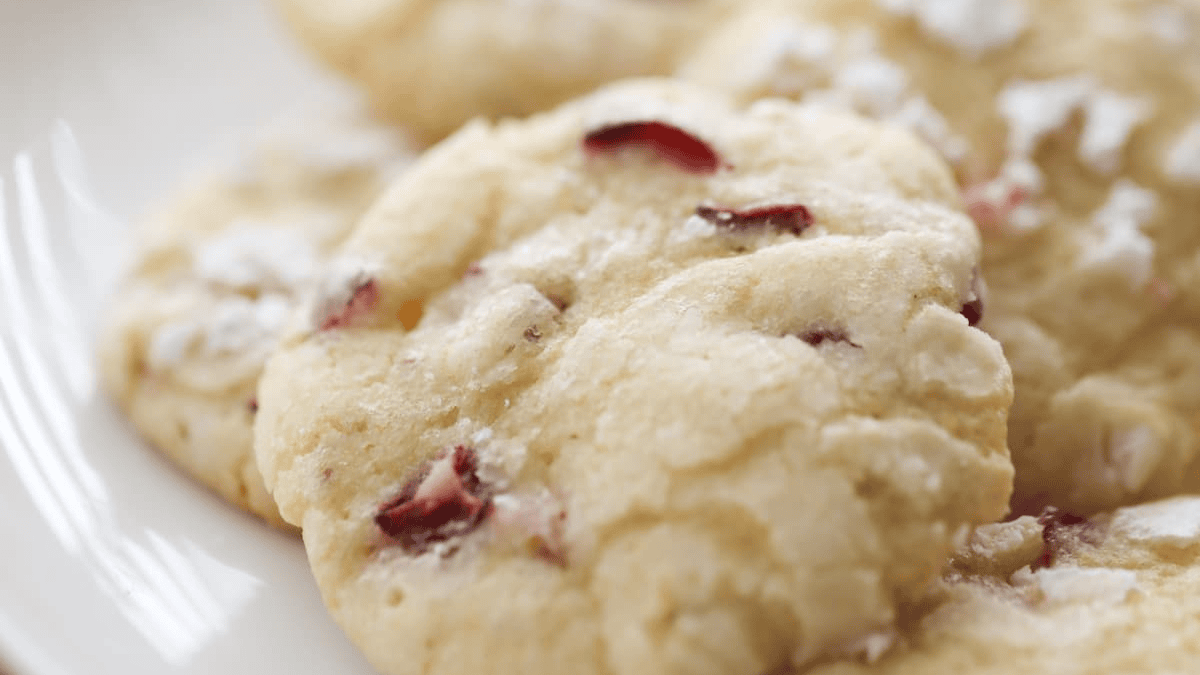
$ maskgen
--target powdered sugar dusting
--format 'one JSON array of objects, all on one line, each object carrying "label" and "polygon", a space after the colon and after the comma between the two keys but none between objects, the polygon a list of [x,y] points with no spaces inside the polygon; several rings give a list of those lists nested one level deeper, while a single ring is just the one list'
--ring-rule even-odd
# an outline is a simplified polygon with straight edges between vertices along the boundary
[{"label": "powdered sugar dusting", "polygon": [[260,289],[286,290],[297,287],[311,279],[317,267],[317,252],[311,241],[299,234],[296,228],[282,227],[249,221],[234,221],[223,234],[199,246],[193,258],[193,270],[202,282],[237,290]]},{"label": "powdered sugar dusting", "polygon": [[1124,508],[1115,513],[1110,525],[1110,536],[1118,536],[1135,542],[1184,547],[1200,544],[1200,497],[1188,496],[1164,501]]},{"label": "powdered sugar dusting", "polygon": [[1030,157],[1047,134],[1063,127],[1068,121],[1071,114],[1085,102],[1095,86],[1094,80],[1087,76],[1074,76],[1041,81],[1031,81],[1019,80],[1010,84],[1001,91],[997,100],[997,109],[1008,125],[1007,149],[1010,157]]},{"label": "powdered sugar dusting", "polygon": [[271,294],[252,300],[238,296],[232,296],[219,302],[204,326],[204,344],[207,351],[214,354],[236,353],[249,351],[259,345],[272,343],[284,326],[290,306],[287,300],[279,295]]},{"label": "powdered sugar dusting", "polygon": [[167,369],[177,366],[192,354],[214,357],[245,354],[262,355],[274,345],[283,331],[292,310],[294,298],[311,284],[319,264],[318,253],[314,244],[300,233],[304,228],[249,221],[235,221],[219,234],[199,245],[193,254],[188,287],[178,289],[188,300],[174,319],[157,326],[149,338],[148,363],[154,369]]},{"label": "powdered sugar dusting", "polygon": [[149,366],[156,369],[166,369],[177,365],[196,350],[207,356],[222,356],[249,353],[259,353],[273,345],[284,328],[291,311],[292,304],[287,296],[279,293],[265,293],[254,299],[235,294],[224,296],[202,310],[193,312],[161,325],[151,334],[147,357]]},{"label": "powdered sugar dusting", "polygon": [[148,365],[152,368],[158,370],[180,363],[194,346],[202,333],[202,327],[199,323],[190,321],[178,321],[168,323],[160,327],[151,335],[147,354]]},{"label": "powdered sugar dusting", "polygon": [[1107,90],[1099,90],[1092,95],[1085,105],[1086,121],[1079,144],[1079,157],[1099,173],[1112,174],[1119,168],[1122,153],[1129,137],[1135,128],[1146,120],[1153,111],[1153,104],[1145,98],[1123,96]]},{"label": "powdered sugar dusting", "polygon": [[838,45],[838,33],[829,26],[804,24],[790,19],[772,26],[770,31],[752,46],[740,63],[744,64],[734,76],[740,81],[761,82],[774,92],[786,95],[798,94],[810,88],[815,82],[833,69]]},{"label": "powdered sugar dusting", "polygon": [[945,119],[923,96],[914,96],[907,99],[888,120],[908,128],[934,146],[951,162],[961,161],[968,153],[969,145],[965,138],[953,133]]},{"label": "powdered sugar dusting", "polygon": [[1200,184],[1200,119],[1197,119],[1188,126],[1167,149],[1164,165],[1164,173],[1170,178],[1179,182],[1195,184]]},{"label": "powdered sugar dusting", "polygon": [[969,56],[978,56],[990,51],[1011,45],[1026,29],[1028,12],[1023,0],[877,0],[879,5],[890,12],[904,16],[912,16],[927,34],[956,48]]},{"label": "powdered sugar dusting", "polygon": [[1138,590],[1137,577],[1135,571],[1122,569],[1057,567],[1049,567],[1033,572],[1030,580],[1036,583],[1042,592],[1044,603],[1050,605],[1082,602],[1115,605],[1126,601]]},{"label": "powdered sugar dusting", "polygon": [[867,55],[849,61],[834,73],[832,83],[833,91],[848,98],[850,105],[863,112],[875,116],[880,116],[893,112],[899,108],[904,93],[908,86],[908,76],[900,66],[878,55]]},{"label": "powdered sugar dusting", "polygon": [[1140,230],[1154,217],[1158,201],[1156,193],[1139,186],[1127,179],[1120,179],[1115,182],[1107,200],[1092,217],[1093,228],[1099,231],[1099,242],[1085,250],[1080,263],[1085,266],[1117,268],[1127,276],[1134,290],[1143,288],[1153,275],[1154,242]]}]

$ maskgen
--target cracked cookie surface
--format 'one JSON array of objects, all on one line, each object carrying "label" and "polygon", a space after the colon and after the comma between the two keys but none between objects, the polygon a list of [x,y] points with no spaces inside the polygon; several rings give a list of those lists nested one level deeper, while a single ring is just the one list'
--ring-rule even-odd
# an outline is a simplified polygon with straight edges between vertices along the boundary
[{"label": "cracked cookie surface", "polygon": [[103,384],[146,439],[184,470],[230,502],[277,525],[284,525],[254,463],[251,431],[257,408],[256,387],[262,366],[324,260],[413,152],[394,130],[349,117],[301,119],[278,124],[239,167],[195,181],[140,226],[132,268],[115,295],[100,338],[99,363]]},{"label": "cracked cookie surface", "polygon": [[1200,190],[1200,4],[1190,0],[967,0],[949,3],[926,0],[780,0],[760,3],[726,26],[699,50],[683,74],[733,93],[742,100],[778,95],[852,108],[870,116],[909,126],[954,163],[964,198],[984,237],[982,275],[991,291],[981,327],[1000,340],[1013,367],[1016,395],[1008,433],[1016,472],[1014,508],[1034,515],[1050,503],[1086,514],[1200,489]]},{"label": "cracked cookie surface", "polygon": [[948,675],[952,674],[1001,675],[1017,672],[1040,672],[1082,675],[1089,673],[1189,673],[1200,660],[1200,530],[1200,497],[1185,496],[1121,509],[1089,518],[1027,517],[979,529],[932,593],[936,608],[904,633],[903,645],[871,666],[843,664],[814,670],[811,675]]},{"label": "cracked cookie surface", "polygon": [[[351,236],[305,327],[272,357],[261,384],[255,443],[260,465],[285,518],[302,528],[312,567],[331,613],[379,669],[387,673],[709,673],[757,675],[785,664],[856,651],[863,639],[890,627],[896,603],[935,577],[957,536],[1004,513],[1012,477],[1003,434],[1012,382],[998,345],[959,313],[977,299],[972,283],[980,243],[944,164],[907,132],[779,101],[741,108],[706,90],[661,80],[615,86],[526,121],[471,125],[432,150],[392,188]],[[421,320],[407,332],[397,314],[418,303]]]}]

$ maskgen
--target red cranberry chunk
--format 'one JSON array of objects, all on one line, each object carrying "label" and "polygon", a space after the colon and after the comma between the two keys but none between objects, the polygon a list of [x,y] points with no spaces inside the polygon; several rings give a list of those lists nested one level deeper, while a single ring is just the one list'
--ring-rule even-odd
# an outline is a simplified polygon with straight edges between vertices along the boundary
[{"label": "red cranberry chunk", "polygon": [[796,336],[815,348],[825,342],[844,343],[856,348],[862,347],[850,340],[848,334],[843,330],[838,329],[816,328],[804,332]]},{"label": "red cranberry chunk", "polygon": [[478,462],[474,450],[458,445],[452,450],[425,464],[412,479],[405,484],[397,496],[380,507],[375,517],[375,521],[380,530],[410,555],[418,555],[428,550],[431,544],[474,531],[491,513],[491,495],[477,476]]},{"label": "red cranberry chunk", "polygon": [[799,236],[815,221],[807,206],[794,204],[792,205],[775,205],[738,210],[734,209],[706,206],[697,206],[696,215],[722,229],[733,232],[767,229]]},{"label": "red cranberry chunk", "polygon": [[1059,510],[1052,506],[1047,506],[1038,517],[1037,522],[1043,526],[1043,552],[1036,562],[1031,566],[1035,569],[1048,567],[1054,563],[1056,555],[1061,551],[1070,537],[1072,532],[1087,524],[1087,518]]},{"label": "red cranberry chunk", "polygon": [[983,304],[981,300],[977,298],[964,304],[959,312],[967,319],[970,326],[975,326],[981,321],[983,314]]},{"label": "red cranberry chunk", "polygon": [[358,317],[366,314],[372,310],[379,301],[379,291],[377,283],[373,278],[360,284],[354,288],[349,299],[337,312],[327,315],[318,326],[321,331],[350,326]]},{"label": "red cranberry chunk", "polygon": [[975,326],[982,320],[984,311],[984,305],[982,291],[977,268],[973,273],[970,290],[972,298],[962,305],[960,312],[968,321],[969,326]]},{"label": "red cranberry chunk", "polygon": [[721,159],[714,149],[706,142],[684,130],[666,123],[657,121],[636,121],[605,126],[588,133],[583,140],[583,146],[586,151],[593,154],[610,153],[625,147],[645,147],[664,160],[685,171],[700,174],[714,173],[720,168]]}]

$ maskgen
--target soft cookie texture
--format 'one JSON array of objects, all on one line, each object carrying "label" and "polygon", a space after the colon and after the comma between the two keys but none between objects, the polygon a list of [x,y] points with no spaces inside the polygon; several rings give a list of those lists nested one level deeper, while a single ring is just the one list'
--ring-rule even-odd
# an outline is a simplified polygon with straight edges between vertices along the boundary
[{"label": "soft cookie texture", "polygon": [[[260,465],[286,520],[301,526],[315,576],[334,617],[383,673],[755,674],[832,655],[853,656],[889,634],[897,602],[921,591],[968,528],[1004,513],[1012,473],[1003,438],[1011,378],[997,343],[967,323],[978,301],[973,278],[980,243],[944,164],[907,132],[779,101],[741,109],[714,93],[662,80],[618,85],[523,122],[473,123],[430,152],[390,190],[354,232],[306,327],[271,359],[262,380],[255,441]],[[410,332],[398,316],[419,302],[425,314]]]},{"label": "soft cookie texture", "polygon": [[135,263],[116,294],[100,340],[99,363],[104,384],[143,435],[182,468],[233,504],[283,526],[254,462],[251,432],[257,405],[255,390],[262,365],[326,257],[412,154],[405,140],[394,130],[350,117],[343,119],[297,121],[279,125],[238,168],[191,184],[140,227]]},{"label": "soft cookie texture", "polygon": [[622,77],[669,74],[685,52],[742,0],[358,0],[275,0],[276,5],[302,41],[317,57],[363,88],[381,112],[430,139],[442,138],[476,115],[491,117],[532,114]]},{"label": "soft cookie texture", "polygon": [[741,100],[782,95],[850,107],[868,115],[909,126],[954,162],[965,200],[984,237],[983,275],[990,291],[982,327],[1000,340],[1013,367],[1016,395],[1008,433],[1016,471],[1014,508],[1036,514],[1047,503],[1086,513],[1200,489],[1200,49],[1200,3],[1164,0],[961,0],[775,0],[756,4],[701,47],[682,73],[730,91]]},{"label": "soft cookie texture", "polygon": [[1009,675],[1013,673],[1052,673],[1064,675],[1115,673],[1158,675],[1195,672],[1200,654],[1200,497],[1186,496],[1121,509],[1089,519],[1047,513],[1039,521],[1028,515],[1012,522],[981,527],[930,595],[936,608],[905,632],[901,645],[871,667],[845,664],[812,670],[811,675]]}]

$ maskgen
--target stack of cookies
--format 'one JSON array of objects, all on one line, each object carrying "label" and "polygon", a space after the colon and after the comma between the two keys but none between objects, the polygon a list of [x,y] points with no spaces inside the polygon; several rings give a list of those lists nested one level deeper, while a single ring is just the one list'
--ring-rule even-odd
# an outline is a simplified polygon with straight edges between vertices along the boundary
[{"label": "stack of cookies", "polygon": [[194,184],[142,227],[138,261],[115,300],[100,351],[107,386],[149,441],[228,500],[282,527],[299,529],[329,612],[380,671],[389,675],[635,675],[1182,673],[1200,669],[1200,495],[1200,427],[1200,3],[1190,0],[373,0],[277,0],[283,15],[315,55],[359,85],[371,111],[308,125],[265,142],[242,168]]}]

